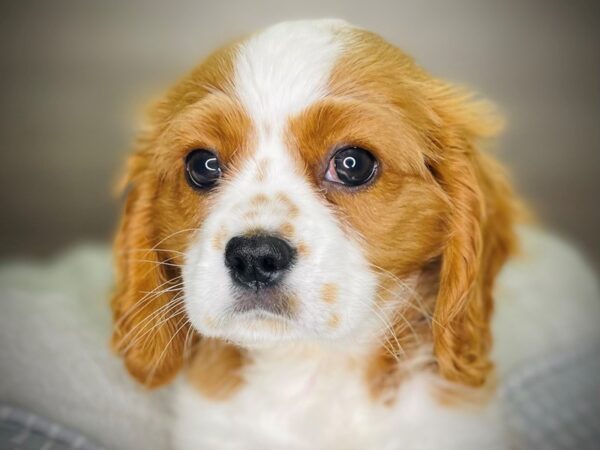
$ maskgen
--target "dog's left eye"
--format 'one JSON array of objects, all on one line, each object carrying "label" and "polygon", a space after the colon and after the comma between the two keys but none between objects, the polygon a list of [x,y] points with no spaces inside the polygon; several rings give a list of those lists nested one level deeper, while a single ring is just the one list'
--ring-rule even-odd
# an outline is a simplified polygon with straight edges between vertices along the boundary
[{"label": "dog's left eye", "polygon": [[365,184],[372,179],[377,170],[378,164],[376,158],[367,150],[357,147],[347,147],[337,151],[333,156],[329,162],[329,166],[325,175],[325,180],[349,186],[357,186]]},{"label": "dog's left eye", "polygon": [[190,152],[187,156],[185,162],[186,178],[191,186],[197,189],[207,189],[215,185],[218,180],[221,176],[221,169],[219,161],[215,153],[209,150],[203,149],[198,149]]}]

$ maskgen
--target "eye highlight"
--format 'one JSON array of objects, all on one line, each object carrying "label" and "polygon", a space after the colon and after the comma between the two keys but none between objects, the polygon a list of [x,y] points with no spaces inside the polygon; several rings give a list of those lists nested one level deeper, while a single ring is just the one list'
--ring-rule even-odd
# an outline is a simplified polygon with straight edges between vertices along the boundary
[{"label": "eye highlight", "polygon": [[206,149],[197,149],[192,151],[186,156],[185,163],[186,179],[191,186],[196,189],[208,189],[215,185],[222,173],[219,161],[215,153]]},{"label": "eye highlight", "polygon": [[375,157],[368,151],[359,147],[346,147],[337,151],[330,160],[325,178],[328,181],[349,186],[359,186],[364,184],[371,180],[377,171],[378,163]]}]

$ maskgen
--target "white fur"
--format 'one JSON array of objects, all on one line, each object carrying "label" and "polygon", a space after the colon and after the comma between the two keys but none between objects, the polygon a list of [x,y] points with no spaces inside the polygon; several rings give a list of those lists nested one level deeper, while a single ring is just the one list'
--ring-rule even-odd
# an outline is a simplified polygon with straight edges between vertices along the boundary
[{"label": "white fur", "polygon": [[235,72],[234,83],[236,92],[255,125],[267,124],[281,128],[289,116],[298,113],[327,94],[327,85],[331,70],[343,50],[343,42],[336,37],[335,30],[349,26],[343,20],[327,20],[283,22],[255,35],[243,44],[235,61]]},{"label": "white fur", "polygon": [[482,407],[464,408],[446,407],[439,404],[431,391],[439,382],[438,378],[424,374],[417,375],[403,384],[393,405],[388,406],[370,399],[361,370],[352,363],[352,357],[341,352],[290,348],[285,346],[280,349],[254,352],[255,363],[243,372],[246,380],[244,388],[227,401],[211,401],[205,398],[192,386],[182,383],[177,388],[175,408],[178,418],[174,432],[174,442],[178,450],[205,448],[217,449],[316,450],[354,449],[358,450],[409,449],[437,450],[442,449],[487,449],[504,448],[504,432],[496,400]]}]

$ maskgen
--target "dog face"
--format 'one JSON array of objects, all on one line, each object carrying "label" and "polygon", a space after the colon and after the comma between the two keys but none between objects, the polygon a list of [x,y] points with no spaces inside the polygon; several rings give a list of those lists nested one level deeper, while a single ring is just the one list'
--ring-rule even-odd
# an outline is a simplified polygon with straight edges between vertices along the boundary
[{"label": "dog face", "polygon": [[[391,332],[397,340],[403,320],[431,326],[418,332],[434,347],[437,367],[447,378],[480,385],[488,372],[489,322],[492,280],[512,245],[510,192],[495,167],[475,149],[476,140],[493,131],[480,108],[461,93],[424,73],[410,58],[375,35],[336,21],[282,23],[215,53],[167,94],[153,110],[150,129],[143,135],[128,167],[127,181],[130,186],[124,216],[116,241],[118,260],[117,292],[113,300],[115,331],[113,341],[134,376],[149,385],[163,384],[182,366],[186,342],[206,336],[231,341],[241,347],[270,346],[285,342],[304,342],[380,348]],[[436,296],[431,313],[409,314],[422,273],[433,267]]]}]

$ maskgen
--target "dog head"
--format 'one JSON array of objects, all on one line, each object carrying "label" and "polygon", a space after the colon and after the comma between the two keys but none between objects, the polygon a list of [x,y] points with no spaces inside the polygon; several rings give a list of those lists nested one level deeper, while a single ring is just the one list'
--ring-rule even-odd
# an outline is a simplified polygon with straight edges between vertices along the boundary
[{"label": "dog head", "polygon": [[[408,56],[379,37],[339,21],[285,22],[215,52],[167,93],[152,109],[149,128],[140,138],[127,170],[128,194],[115,246],[118,260],[117,289],[112,303],[115,321],[114,344],[134,376],[151,387],[168,381],[183,365],[186,342],[210,337],[233,342],[238,347],[274,346],[286,342],[310,342],[378,348],[411,323],[432,347],[437,369],[445,378],[471,385],[483,384],[489,370],[490,320],[493,279],[513,245],[511,193],[497,165],[478,150],[479,141],[494,133],[497,125],[483,104],[472,101],[468,94],[428,75]],[[432,303],[419,306],[417,297],[421,283],[429,283],[435,292]]]}]

